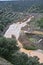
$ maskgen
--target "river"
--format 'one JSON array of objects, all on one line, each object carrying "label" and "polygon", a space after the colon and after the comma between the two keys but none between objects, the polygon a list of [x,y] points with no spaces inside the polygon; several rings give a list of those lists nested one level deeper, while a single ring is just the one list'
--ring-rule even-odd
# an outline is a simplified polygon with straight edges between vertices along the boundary
[{"label": "river", "polygon": [[39,52],[41,51],[34,50],[36,51],[30,50],[28,50],[24,49],[21,43],[21,41],[20,43],[18,39],[19,37],[21,32],[21,28],[27,25],[28,21],[29,23],[32,17],[33,19],[33,16],[29,18],[24,22],[20,22],[14,23],[13,24],[9,26],[8,30],[5,32],[4,37],[8,38],[12,38],[12,36],[13,34],[16,38],[18,45],[20,48],[20,52],[23,52],[31,56],[37,56],[41,59],[38,61],[43,62],[43,53]]}]

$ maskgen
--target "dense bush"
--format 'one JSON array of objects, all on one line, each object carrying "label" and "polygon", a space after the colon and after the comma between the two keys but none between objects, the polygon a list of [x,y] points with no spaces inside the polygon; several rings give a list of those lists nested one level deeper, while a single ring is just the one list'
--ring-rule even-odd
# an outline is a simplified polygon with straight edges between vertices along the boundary
[{"label": "dense bush", "polygon": [[17,46],[16,47],[17,43],[15,39],[7,39],[3,37],[0,37],[0,56],[11,62],[13,65],[43,65],[43,64],[40,64],[39,62],[39,58],[35,57],[28,57],[27,54],[23,53],[20,52],[18,47]]},{"label": "dense bush", "polygon": [[42,64],[40,63],[39,62],[39,58],[35,56],[33,57],[30,56],[29,58],[27,55],[28,54],[17,52],[14,54],[13,53],[10,61],[10,62],[15,65],[43,65],[43,62]]},{"label": "dense bush", "polygon": [[26,65],[26,63],[28,60],[28,56],[27,55],[23,53],[18,52],[14,54],[13,53],[11,60],[11,62],[15,65]]},{"label": "dense bush", "polygon": [[37,50],[38,48],[37,47],[33,45],[27,46],[24,45],[23,47],[28,50]]},{"label": "dense bush", "polygon": [[4,25],[0,24],[0,31],[3,31],[4,29]]},{"label": "dense bush", "polygon": [[1,56],[7,59],[15,52],[19,49],[16,45],[17,45],[17,43],[15,39],[7,39],[3,37],[0,37],[0,56]]},{"label": "dense bush", "polygon": [[36,22],[38,23],[38,26],[41,26],[39,27],[43,29],[43,18],[42,18]]},{"label": "dense bush", "polygon": [[42,64],[40,63],[39,62],[39,58],[35,56],[33,57],[29,57],[27,62],[26,65],[43,65],[43,62]]}]

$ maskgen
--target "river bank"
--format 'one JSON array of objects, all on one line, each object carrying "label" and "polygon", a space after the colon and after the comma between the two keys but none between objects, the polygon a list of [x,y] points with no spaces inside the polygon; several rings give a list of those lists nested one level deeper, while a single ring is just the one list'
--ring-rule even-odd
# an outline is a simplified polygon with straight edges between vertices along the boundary
[{"label": "river bank", "polygon": [[27,25],[28,21],[29,23],[33,17],[33,16],[29,18],[24,22],[23,22],[19,23],[21,22],[13,23],[13,24],[9,26],[8,30],[5,32],[4,37],[8,38],[12,38],[12,35],[15,36],[19,47],[20,47],[20,52],[23,52],[30,56],[38,56],[40,60],[38,61],[43,62],[43,53],[39,52],[36,50],[32,51],[34,50],[28,50],[24,49],[22,44],[23,43],[19,42],[18,38],[19,38],[21,32],[21,28]]}]

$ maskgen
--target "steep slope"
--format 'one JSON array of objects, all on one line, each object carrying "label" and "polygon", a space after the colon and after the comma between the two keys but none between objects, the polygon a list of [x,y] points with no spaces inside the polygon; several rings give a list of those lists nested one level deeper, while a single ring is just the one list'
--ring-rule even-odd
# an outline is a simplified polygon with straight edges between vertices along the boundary
[{"label": "steep slope", "polygon": [[14,65],[12,64],[3,58],[0,57],[0,65]]},{"label": "steep slope", "polygon": [[[9,1],[11,2],[7,1],[3,2],[1,0],[0,5],[0,9],[1,9],[4,10],[2,9],[7,10],[10,9],[11,11],[22,12],[28,12],[33,13],[33,12],[37,13],[38,12],[42,13],[43,11],[43,0],[19,0],[17,1]],[[2,5],[3,5],[3,6],[2,7]],[[5,9],[5,8],[6,8],[7,9]]]}]

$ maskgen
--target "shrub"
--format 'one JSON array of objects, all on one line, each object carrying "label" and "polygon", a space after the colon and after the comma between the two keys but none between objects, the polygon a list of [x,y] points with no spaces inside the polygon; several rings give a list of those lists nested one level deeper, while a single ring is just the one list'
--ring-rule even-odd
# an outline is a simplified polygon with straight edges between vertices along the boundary
[{"label": "shrub", "polygon": [[36,46],[32,45],[28,46],[24,46],[25,49],[30,50],[36,50],[38,48]]},{"label": "shrub", "polygon": [[17,43],[15,39],[7,39],[3,37],[0,37],[0,56],[1,56],[7,59],[15,52],[19,49],[16,45],[17,45]]}]

